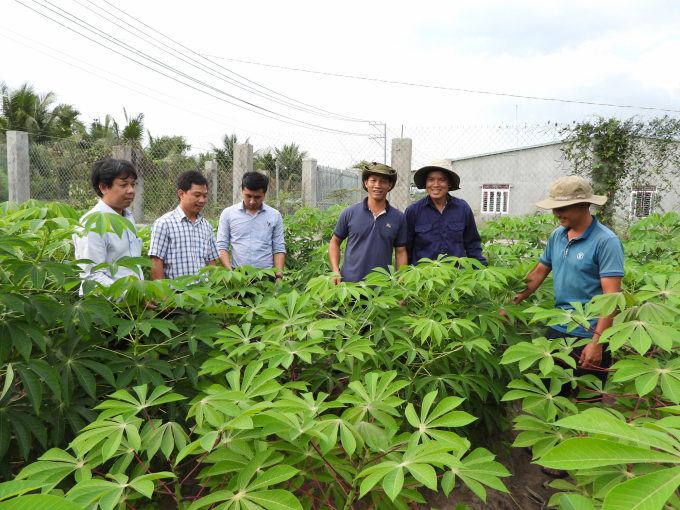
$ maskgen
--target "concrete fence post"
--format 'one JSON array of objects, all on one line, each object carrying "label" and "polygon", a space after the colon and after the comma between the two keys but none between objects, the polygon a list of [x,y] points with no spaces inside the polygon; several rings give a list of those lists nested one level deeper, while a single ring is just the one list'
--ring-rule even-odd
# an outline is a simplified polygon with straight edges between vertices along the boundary
[{"label": "concrete fence post", "polygon": [[20,204],[30,199],[30,177],[29,154],[29,138],[27,132],[15,131],[7,131],[6,135],[7,139],[8,175],[9,201]]},{"label": "concrete fence post", "polygon": [[409,138],[394,138],[392,141],[391,165],[397,172],[397,182],[391,193],[390,204],[403,212],[410,203],[411,172],[412,158],[412,140]]},{"label": "concrete fence post", "polygon": [[242,180],[245,173],[253,171],[253,146],[247,143],[245,144],[234,144],[233,149],[233,181],[232,204],[238,203],[242,201],[241,186]]},{"label": "concrete fence post", "polygon": [[204,174],[209,183],[210,193],[211,200],[216,204],[218,203],[218,164],[216,160],[205,161],[205,170]]},{"label": "concrete fence post", "polygon": [[318,175],[317,160],[313,158],[304,158],[302,162],[302,201],[304,206],[317,207],[317,191]]},{"label": "concrete fence post", "polygon": [[134,218],[136,223],[142,223],[144,219],[143,205],[144,201],[144,177],[141,163],[143,156],[140,151],[129,146],[112,146],[112,157],[116,159],[123,159],[131,162],[137,172],[136,195],[130,207],[130,211]]}]

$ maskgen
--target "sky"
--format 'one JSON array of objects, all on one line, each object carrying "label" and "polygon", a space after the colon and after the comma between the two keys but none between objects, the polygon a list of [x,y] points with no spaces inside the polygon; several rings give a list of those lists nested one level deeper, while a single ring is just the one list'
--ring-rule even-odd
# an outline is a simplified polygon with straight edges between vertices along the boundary
[{"label": "sky", "polygon": [[[122,124],[124,107],[131,116],[143,112],[151,135],[185,135],[195,151],[207,149],[225,133],[237,133],[240,140],[250,139],[256,149],[295,141],[321,164],[341,167],[354,160],[383,158],[382,134],[387,130],[389,160],[389,138],[402,136],[414,139],[414,159],[451,157],[543,141],[546,124],[587,120],[592,115],[624,117],[680,114],[680,23],[680,2],[672,0],[615,1],[442,1],[248,2],[125,0],[1,0],[0,33],[0,79],[15,88],[27,80],[40,92],[55,91],[60,101],[77,106],[85,123],[110,114]],[[494,93],[661,109],[621,108],[392,84],[317,73],[324,73]]]}]

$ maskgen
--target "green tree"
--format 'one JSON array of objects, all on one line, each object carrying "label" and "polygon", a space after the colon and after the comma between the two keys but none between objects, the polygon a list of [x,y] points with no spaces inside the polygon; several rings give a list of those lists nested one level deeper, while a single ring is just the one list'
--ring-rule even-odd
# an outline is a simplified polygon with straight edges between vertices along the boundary
[{"label": "green tree", "polygon": [[3,81],[0,85],[1,106],[0,111],[1,117],[0,126],[3,130],[12,130],[27,131],[32,135],[32,139],[37,142],[44,142],[52,138],[66,138],[83,134],[85,130],[83,125],[78,119],[80,112],[70,104],[55,104],[58,98],[54,92],[50,92],[43,94],[37,94],[33,86],[27,83],[22,84],[18,89],[11,89]]},{"label": "green tree", "polygon": [[276,159],[279,163],[280,178],[283,180],[298,180],[301,178],[302,168],[302,160],[309,154],[305,151],[301,151],[298,144],[292,143],[290,144],[284,144],[281,149],[275,149]]},{"label": "green tree", "polygon": [[122,129],[116,121],[113,121],[113,131],[117,138],[125,142],[133,142],[141,147],[144,137],[144,123],[145,117],[143,113],[139,113],[136,117],[128,116],[125,108],[123,108],[126,123]]},{"label": "green tree", "polygon": [[[235,132],[230,135],[226,134],[222,137],[222,146],[218,147],[212,144],[212,148],[215,154],[215,158],[218,163],[219,167],[225,171],[232,171],[233,167],[234,147],[235,144],[239,143],[237,134]],[[248,137],[243,143],[248,143],[249,139]]]},{"label": "green tree", "polygon": [[590,120],[569,125],[561,130],[567,145],[562,149],[567,160],[573,163],[575,173],[590,179],[595,194],[606,195],[610,200],[598,210],[598,218],[604,223],[612,227],[616,219],[616,213],[627,208],[631,190],[635,187],[657,185],[657,203],[663,194],[676,191],[673,186],[680,172],[680,120],[666,116],[645,121],[635,117],[624,120],[600,117]]},{"label": "green tree", "polygon": [[276,166],[276,159],[270,148],[266,148],[257,151],[254,156],[254,169],[257,171],[263,171],[268,172],[270,177],[275,176]]},{"label": "green tree", "polygon": [[84,141],[94,142],[100,140],[106,140],[113,144],[116,140],[117,137],[113,128],[115,121],[111,115],[106,115],[104,123],[102,123],[100,119],[95,119],[83,137]]},{"label": "green tree", "polygon": [[186,156],[191,147],[184,136],[161,136],[154,138],[147,129],[148,139],[148,145],[146,152],[151,159],[158,160],[165,159],[172,155]]}]

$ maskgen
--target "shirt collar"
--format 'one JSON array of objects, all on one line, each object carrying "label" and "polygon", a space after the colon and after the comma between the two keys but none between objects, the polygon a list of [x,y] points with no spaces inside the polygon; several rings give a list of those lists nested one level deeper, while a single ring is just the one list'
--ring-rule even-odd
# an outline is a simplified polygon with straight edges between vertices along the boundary
[{"label": "shirt collar", "polygon": [[[257,212],[265,212],[270,208],[263,202],[259,211]],[[242,200],[239,206],[239,209],[245,212],[248,212],[245,207],[245,205],[243,201]]]},{"label": "shirt collar", "polygon": [[[98,203],[94,209],[100,212],[118,214],[114,209],[100,199]],[[128,209],[123,209],[123,216],[128,220],[134,217]]]},{"label": "shirt collar", "polygon": [[[179,217],[180,221],[186,219],[189,221],[191,221],[183,210],[179,204],[178,206],[175,210],[176,215]],[[203,219],[203,218],[200,213],[197,216],[196,223],[197,223]]]},{"label": "shirt collar", "polygon": [[[432,206],[430,207],[436,208],[435,204],[434,203],[429,195],[428,194],[425,198],[426,204]],[[453,198],[448,192],[446,195],[446,204],[444,205],[449,205]]]},{"label": "shirt collar", "polygon": [[[597,226],[598,221],[596,216],[592,215],[593,220],[591,224],[582,235],[576,238],[576,239],[580,239],[587,240],[593,231]],[[565,228],[562,235],[567,235],[567,232],[571,229],[568,227],[566,228]]]},{"label": "shirt collar", "polygon": [[[365,210],[369,210],[367,203],[368,197],[365,197],[363,201],[363,209]],[[389,201],[386,200],[385,213],[386,211],[386,213],[390,211],[390,206]]]}]

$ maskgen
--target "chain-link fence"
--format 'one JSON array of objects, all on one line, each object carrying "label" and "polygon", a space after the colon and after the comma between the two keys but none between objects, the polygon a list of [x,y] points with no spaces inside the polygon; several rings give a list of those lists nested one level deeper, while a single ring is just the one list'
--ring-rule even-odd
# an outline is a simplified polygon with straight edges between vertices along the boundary
[{"label": "chain-link fence", "polygon": [[[424,190],[404,185],[408,175],[433,159],[448,159],[461,178],[461,189],[453,193],[470,204],[478,220],[485,221],[502,215],[521,216],[537,212],[534,204],[547,196],[551,184],[556,178],[574,173],[573,163],[566,159],[563,150],[567,145],[560,136],[561,127],[553,124],[545,126],[505,126],[405,128],[399,133],[380,128],[380,135],[360,136],[315,132],[281,135],[252,134],[249,138],[233,135],[195,137],[165,137],[153,138],[133,147],[134,159],[144,178],[143,217],[148,223],[177,205],[175,181],[180,173],[190,169],[204,171],[209,161],[217,165],[217,188],[209,191],[209,202],[204,212],[208,218],[217,218],[222,209],[239,199],[238,184],[233,182],[234,145],[246,143],[253,145],[252,168],[267,173],[271,180],[267,202],[285,214],[291,214],[304,205],[312,205],[327,209],[330,205],[358,201],[365,196],[360,181],[361,166],[373,161],[402,166],[399,187],[390,193],[390,200],[401,208],[425,195]],[[82,210],[97,202],[89,181],[90,168],[95,161],[113,155],[119,142],[105,138],[97,140],[54,140],[43,144],[30,143],[30,176],[31,198],[47,201],[62,201]],[[656,183],[647,182],[642,197],[659,211],[678,209],[678,200],[674,192],[650,201],[650,193],[656,193]],[[0,199],[7,199],[7,148],[0,146]],[[636,201],[640,190],[629,190],[631,207],[651,212],[652,207],[641,208]],[[314,159],[314,179],[303,171],[304,161]],[[305,189],[315,188],[305,199]]]}]

